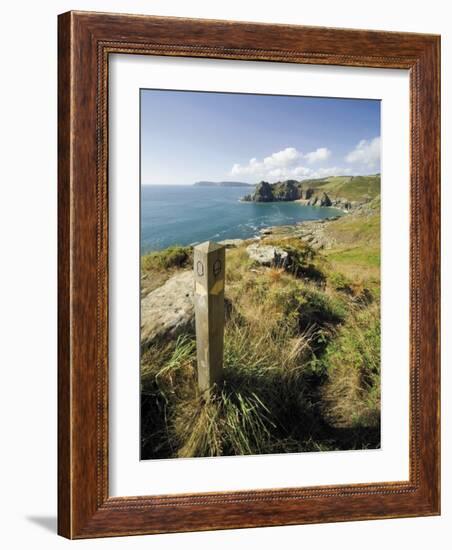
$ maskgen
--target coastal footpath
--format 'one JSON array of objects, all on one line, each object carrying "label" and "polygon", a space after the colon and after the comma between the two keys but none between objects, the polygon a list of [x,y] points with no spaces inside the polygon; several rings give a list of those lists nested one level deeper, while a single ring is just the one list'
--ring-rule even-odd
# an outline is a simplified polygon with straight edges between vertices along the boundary
[{"label": "coastal footpath", "polygon": [[230,239],[226,243],[224,383],[213,390],[207,401],[198,391],[193,299],[193,252],[191,247],[176,246],[141,256],[141,458],[192,457],[380,448],[380,200],[378,195],[334,220],[324,220],[267,228],[251,239]]}]

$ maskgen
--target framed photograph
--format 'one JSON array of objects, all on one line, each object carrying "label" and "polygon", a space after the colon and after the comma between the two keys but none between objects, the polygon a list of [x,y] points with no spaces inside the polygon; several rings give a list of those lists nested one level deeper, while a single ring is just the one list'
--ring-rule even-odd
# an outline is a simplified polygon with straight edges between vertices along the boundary
[{"label": "framed photograph", "polygon": [[59,370],[58,374],[59,418],[59,533],[68,538],[78,538],[433,515],[440,514],[439,347],[440,199],[439,36],[427,35],[69,11],[59,17],[58,197],[59,217]]}]

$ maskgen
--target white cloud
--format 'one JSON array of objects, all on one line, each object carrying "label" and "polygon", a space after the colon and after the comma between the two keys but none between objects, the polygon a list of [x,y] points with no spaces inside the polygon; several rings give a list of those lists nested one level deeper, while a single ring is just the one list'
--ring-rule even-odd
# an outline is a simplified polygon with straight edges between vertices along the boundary
[{"label": "white cloud", "polygon": [[291,165],[299,159],[301,158],[302,154],[293,147],[287,147],[285,149],[275,153],[263,159],[263,164],[268,167],[283,168]]},{"label": "white cloud", "polygon": [[231,170],[231,176],[251,177],[254,181],[261,180],[267,180],[272,182],[287,179],[303,179],[323,176],[317,174],[330,175],[337,173],[346,173],[346,171],[336,167],[328,168],[323,168],[315,170],[302,164],[304,159],[310,164],[326,160],[331,155],[331,151],[324,147],[319,148],[314,151],[304,154],[293,147],[288,147],[266,157],[260,161],[254,157],[246,164],[234,164]]},{"label": "white cloud", "polygon": [[260,161],[255,158],[250,159],[248,163],[243,165],[239,164],[234,164],[231,171],[231,175],[236,176],[251,176],[262,179],[269,178],[276,179],[280,178],[293,167],[303,155],[293,147],[288,147],[280,151],[276,152]]},{"label": "white cloud", "polygon": [[330,157],[331,153],[329,149],[325,147],[320,147],[322,148],[318,148],[314,151],[308,153],[304,155],[304,159],[305,157],[309,163],[312,163],[325,160]]},{"label": "white cloud", "polygon": [[376,137],[371,140],[361,140],[353,150],[346,155],[345,159],[348,163],[365,165],[370,168],[378,167],[380,162],[380,137]]},{"label": "white cloud", "polygon": [[300,165],[292,169],[291,174],[292,176],[297,177],[310,177],[312,173],[312,169],[307,167],[303,166]]}]

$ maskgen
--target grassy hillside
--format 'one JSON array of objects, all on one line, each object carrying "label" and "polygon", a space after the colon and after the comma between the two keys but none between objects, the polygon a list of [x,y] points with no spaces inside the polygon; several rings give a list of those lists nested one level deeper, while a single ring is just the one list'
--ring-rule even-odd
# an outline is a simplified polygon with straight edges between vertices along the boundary
[{"label": "grassy hillside", "polygon": [[333,199],[341,198],[351,201],[360,201],[372,199],[376,197],[380,194],[380,175],[360,176],[334,176],[318,180],[307,180],[300,183],[304,189],[313,188],[311,189],[320,190],[327,193]]},{"label": "grassy hillside", "polygon": [[[197,388],[195,335],[191,332],[182,333],[177,339],[154,343],[143,352],[141,370],[142,416],[142,458],[185,457],[349,449],[378,448],[380,441],[380,278],[379,271],[380,211],[378,197],[365,207],[339,219],[325,223],[322,230],[330,240],[327,248],[315,251],[297,233],[296,227],[286,228],[265,238],[262,242],[280,247],[289,252],[293,260],[289,269],[262,266],[251,262],[246,250],[247,242],[227,251],[227,275],[226,282],[227,316],[225,328],[224,383],[209,394],[201,394]],[[192,256],[190,248],[174,247],[142,258],[142,285],[147,291],[181,270],[191,269]],[[350,188],[350,178],[327,178],[323,185],[346,192]],[[359,188],[373,193],[371,178],[365,184],[359,180]]]},{"label": "grassy hillside", "polygon": [[368,284],[380,286],[380,195],[374,199],[360,211],[348,216],[343,217],[326,226],[326,234],[335,240],[335,245],[332,249],[323,251],[326,257],[334,269],[349,277],[365,279]]}]

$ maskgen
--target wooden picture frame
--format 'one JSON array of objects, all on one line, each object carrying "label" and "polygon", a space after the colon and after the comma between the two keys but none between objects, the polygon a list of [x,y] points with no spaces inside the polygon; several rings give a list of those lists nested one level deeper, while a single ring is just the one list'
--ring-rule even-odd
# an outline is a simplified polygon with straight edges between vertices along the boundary
[{"label": "wooden picture frame", "polygon": [[[68,538],[80,538],[357,520],[436,515],[440,513],[440,376],[439,365],[440,263],[440,37],[431,35],[278,25],[82,12],[69,12],[59,16],[58,109],[58,233],[58,342],[58,533]],[[111,53],[249,60],[361,67],[408,69],[410,74],[411,140],[410,157],[410,436],[409,481],[280,489],[138,497],[110,497],[108,489],[108,61]]]}]

